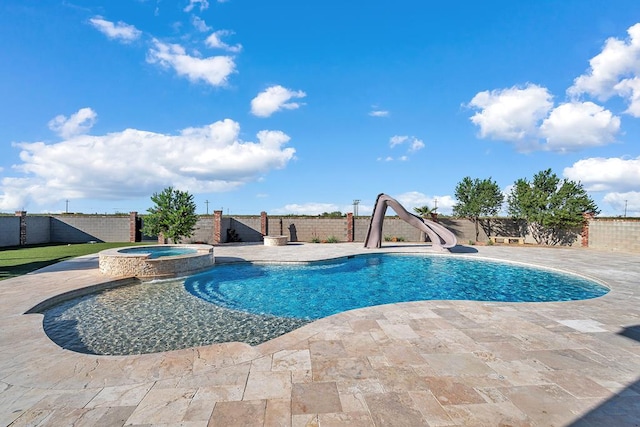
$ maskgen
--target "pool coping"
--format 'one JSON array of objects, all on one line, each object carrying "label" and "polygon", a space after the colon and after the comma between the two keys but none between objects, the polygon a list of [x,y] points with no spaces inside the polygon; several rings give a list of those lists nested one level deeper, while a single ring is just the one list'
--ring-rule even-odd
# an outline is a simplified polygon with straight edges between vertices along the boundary
[{"label": "pool coping", "polygon": [[[461,301],[425,301],[364,308],[324,318],[255,347],[232,343],[137,356],[98,356],[78,354],[56,347],[42,331],[42,316],[22,314],[40,302],[55,295],[112,280],[97,272],[97,256],[81,257],[20,277],[0,282],[0,425],[33,419],[52,420],[107,416],[117,409],[129,424],[167,420],[174,423],[191,421],[205,425],[230,411],[239,417],[258,408],[263,420],[278,415],[294,426],[305,420],[364,420],[366,425],[380,424],[380,408],[401,408],[414,419],[440,419],[439,425],[474,425],[482,414],[498,415],[523,423],[540,423],[540,406],[525,399],[521,392],[538,393],[542,405],[546,390],[564,396],[564,409],[547,407],[548,420],[596,419],[598,409],[613,399],[634,403],[617,414],[619,420],[638,415],[640,358],[640,344],[619,334],[638,325],[640,292],[636,285],[640,274],[640,256],[583,249],[494,247],[464,247],[467,253],[451,255],[538,264],[604,281],[611,291],[604,296],[591,300],[550,303],[496,303]],[[428,245],[394,245],[375,250],[361,248],[361,244],[291,244],[277,248],[254,245],[216,245],[216,257],[221,261],[281,261],[304,262],[379,252],[406,252],[433,253]],[[440,375],[447,370],[436,363],[440,372],[430,372],[442,353],[502,375],[505,379],[473,376],[474,386],[465,375]],[[593,391],[573,390],[560,375],[571,376],[576,369],[563,359],[567,353],[576,356],[576,367],[592,366],[584,381]],[[307,393],[320,388],[331,386],[334,402],[307,412],[300,405]],[[481,331],[496,330],[512,353],[534,355],[538,358],[518,358],[495,346]],[[444,403],[436,390],[444,384],[457,384],[460,403]],[[507,375],[515,366],[528,372],[530,379]],[[162,410],[175,401],[182,408],[171,415]],[[217,395],[205,404],[199,401],[198,393]],[[472,392],[482,397],[482,402],[463,400]],[[500,328],[510,328],[521,324],[522,330],[500,333]],[[363,379],[357,376],[357,366],[368,372]],[[479,414],[462,416],[473,405]],[[188,407],[205,406],[196,416]],[[395,384],[390,372],[407,381]],[[429,347],[436,339],[447,348]],[[325,347],[335,345],[334,355]]]}]

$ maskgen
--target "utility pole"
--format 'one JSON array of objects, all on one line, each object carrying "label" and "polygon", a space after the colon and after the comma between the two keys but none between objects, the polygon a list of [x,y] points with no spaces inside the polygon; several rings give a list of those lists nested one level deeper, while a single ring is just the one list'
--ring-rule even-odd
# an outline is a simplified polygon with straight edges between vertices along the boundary
[{"label": "utility pole", "polygon": [[353,206],[354,216],[358,217],[358,206],[360,202],[360,200],[358,199],[354,199],[353,202]]},{"label": "utility pole", "polygon": [[436,197],[434,200],[434,204],[435,206],[433,210],[434,212],[436,211],[438,207],[437,202],[438,204],[438,200]]},{"label": "utility pole", "polygon": [[207,200],[205,200],[206,208],[206,214],[209,215],[209,201]]},{"label": "utility pole", "polygon": [[66,213],[70,212],[68,211],[69,205],[69,201],[67,198],[66,203],[65,213]]},{"label": "utility pole", "polygon": [[627,206],[628,200],[625,200],[624,216],[625,217],[627,217]]}]

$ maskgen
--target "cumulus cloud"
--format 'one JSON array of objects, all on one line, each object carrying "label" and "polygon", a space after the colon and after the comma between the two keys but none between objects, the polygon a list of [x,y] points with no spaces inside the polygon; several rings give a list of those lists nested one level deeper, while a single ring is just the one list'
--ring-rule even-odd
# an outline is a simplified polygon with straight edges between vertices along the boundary
[{"label": "cumulus cloud", "polygon": [[120,21],[116,23],[111,22],[104,19],[100,16],[95,16],[88,21],[98,30],[109,38],[112,39],[119,40],[125,43],[129,43],[137,39],[141,36],[142,32],[133,26]]},{"label": "cumulus cloud", "polygon": [[14,144],[20,149],[21,163],[12,168],[23,176],[3,178],[0,182],[0,210],[12,210],[25,208],[31,204],[44,205],[66,199],[83,198],[120,199],[144,196],[170,185],[195,193],[229,191],[255,180],[272,170],[284,168],[295,155],[295,148],[285,147],[290,138],[281,131],[263,130],[257,133],[255,142],[240,140],[240,125],[232,120],[227,119],[203,126],[187,128],[174,135],[134,129],[129,129],[100,136],[79,135],[53,144],[39,142]]},{"label": "cumulus cloud", "polygon": [[251,101],[251,111],[255,116],[262,117],[269,117],[275,112],[285,109],[296,109],[303,105],[295,102],[288,102],[293,98],[304,98],[307,94],[302,91],[295,91],[276,85],[277,86],[272,86],[260,93]]},{"label": "cumulus cloud", "polygon": [[405,142],[409,139],[409,137],[405,135],[404,136],[396,135],[391,137],[389,141],[390,145],[391,149],[392,148]]},{"label": "cumulus cloud", "polygon": [[564,169],[563,174],[566,178],[583,183],[588,191],[604,191],[617,192],[640,191],[640,157],[627,159],[625,158],[589,158],[580,160],[571,166]]},{"label": "cumulus cloud", "polygon": [[189,0],[189,4],[183,9],[186,12],[191,12],[197,5],[198,7],[201,12],[205,10],[209,7],[209,3],[208,0]]},{"label": "cumulus cloud", "polygon": [[242,45],[238,44],[231,46],[221,40],[221,37],[231,35],[234,33],[228,30],[218,30],[207,37],[205,43],[208,47],[222,49],[227,51],[236,53],[242,51]]},{"label": "cumulus cloud", "polygon": [[479,92],[468,105],[479,110],[470,120],[480,128],[479,137],[496,139],[514,143],[519,151],[544,150],[562,152],[575,151],[589,147],[605,145],[614,142],[620,130],[621,119],[608,110],[592,102],[582,102],[574,101],[554,106],[551,95],[546,88],[531,84],[523,88],[515,87],[499,90]]},{"label": "cumulus cloud", "polygon": [[382,110],[373,110],[369,112],[369,116],[376,117],[388,117],[390,113],[388,112],[390,111]]},{"label": "cumulus cloud", "polygon": [[202,32],[206,32],[212,29],[208,26],[204,20],[199,17],[194,15],[193,17],[192,15],[192,24],[198,31]]},{"label": "cumulus cloud", "polygon": [[628,216],[640,216],[640,191],[632,191],[623,193],[615,192],[606,194],[602,201],[610,205],[613,211],[620,215],[626,214]]},{"label": "cumulus cloud", "polygon": [[[424,148],[425,146],[424,142],[414,136],[402,135],[393,135],[389,140],[389,145],[392,149],[398,146],[406,144],[407,148],[407,154],[412,154]],[[399,156],[396,160],[405,161],[409,160],[409,156],[405,154],[406,155]],[[389,156],[385,158],[379,157],[378,160],[390,161],[394,161],[394,157]]]},{"label": "cumulus cloud", "polygon": [[628,102],[629,106],[625,112],[626,113],[634,117],[640,117],[640,78],[636,77],[630,79],[626,79],[617,84],[614,89],[618,91],[620,95],[626,98]]},{"label": "cumulus cloud", "polygon": [[417,207],[421,207],[425,205],[429,206],[431,208],[437,207],[437,212],[442,213],[450,214],[456,202],[454,198],[448,195],[440,196],[429,196],[417,191],[412,191],[400,194],[395,197],[397,201],[401,203],[408,211],[413,213],[413,208]]},{"label": "cumulus cloud", "polygon": [[311,203],[297,204],[288,204],[281,208],[274,209],[272,213],[283,215],[283,214],[306,215],[319,215],[325,212],[330,212],[339,211],[340,209],[338,205],[330,203],[321,203],[309,202]]},{"label": "cumulus cloud", "polygon": [[620,119],[604,108],[591,102],[574,102],[561,105],[554,109],[544,121],[540,127],[541,136],[545,137],[547,143],[545,149],[562,152],[576,150],[588,147],[599,146],[613,142],[620,129]]},{"label": "cumulus cloud", "polygon": [[541,120],[547,115],[553,106],[552,96],[547,89],[533,84],[529,84],[523,88],[515,87],[505,89],[481,92],[475,95],[467,106],[479,110],[471,117],[471,121],[480,128],[479,137],[484,138],[489,138],[516,142],[530,139],[532,135],[536,135],[536,128]]},{"label": "cumulus cloud", "polygon": [[224,86],[227,82],[228,76],[235,71],[235,63],[233,58],[229,56],[215,56],[203,58],[188,55],[183,47],[177,44],[166,44],[154,39],[153,46],[148,53],[147,60],[149,63],[158,64],[166,68],[172,68],[178,75],[183,76],[193,82],[203,82],[212,86]]},{"label": "cumulus cloud", "polygon": [[88,132],[96,121],[97,115],[92,109],[87,107],[79,110],[68,118],[63,115],[59,115],[50,121],[48,123],[48,127],[63,138],[70,138]]},{"label": "cumulus cloud", "polygon": [[620,84],[630,78],[637,77],[640,72],[640,23],[632,26],[627,30],[629,37],[626,41],[612,37],[606,41],[601,52],[589,61],[590,67],[586,73],[576,78],[573,85],[566,91],[571,95],[576,96],[582,94],[588,94],[604,101],[615,95],[620,95]]}]

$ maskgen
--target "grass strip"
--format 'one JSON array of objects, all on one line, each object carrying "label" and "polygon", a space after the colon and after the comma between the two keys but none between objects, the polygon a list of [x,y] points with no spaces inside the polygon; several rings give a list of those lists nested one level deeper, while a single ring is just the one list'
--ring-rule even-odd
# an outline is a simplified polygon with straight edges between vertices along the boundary
[{"label": "grass strip", "polygon": [[80,256],[96,253],[106,249],[128,246],[139,245],[147,245],[151,242],[136,243],[122,242],[110,242],[106,243],[58,244],[34,245],[15,247],[0,248],[0,280],[7,279],[20,276],[52,264]]}]

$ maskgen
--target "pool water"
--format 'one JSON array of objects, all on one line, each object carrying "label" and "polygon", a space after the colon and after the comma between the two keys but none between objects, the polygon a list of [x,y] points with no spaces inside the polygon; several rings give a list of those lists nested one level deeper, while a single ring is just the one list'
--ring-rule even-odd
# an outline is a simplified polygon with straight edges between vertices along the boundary
[{"label": "pool water", "polygon": [[187,279],[184,284],[188,292],[214,304],[231,309],[257,314],[306,319],[316,319],[352,309],[391,303],[425,300],[463,300],[517,302],[544,302],[588,299],[604,295],[609,291],[606,287],[577,276],[519,265],[439,256],[389,255],[369,255],[344,260],[305,265],[224,265]]},{"label": "pool water", "polygon": [[128,254],[150,254],[149,259],[154,259],[162,257],[176,256],[189,254],[193,254],[197,252],[195,249],[183,247],[168,246],[166,247],[161,246],[157,247],[139,247],[127,248],[119,250],[118,252]]},{"label": "pool water", "polygon": [[313,320],[350,309],[397,302],[424,300],[531,301],[561,301],[593,298],[606,294],[609,289],[594,282],[569,274],[511,264],[440,256],[408,255],[366,255],[332,261],[307,264],[234,264],[218,265],[203,273],[185,279],[148,282],[118,287],[64,301],[44,311],[44,329],[48,336],[61,347],[79,352],[109,355],[151,353],[232,341],[256,345],[296,329]]}]

